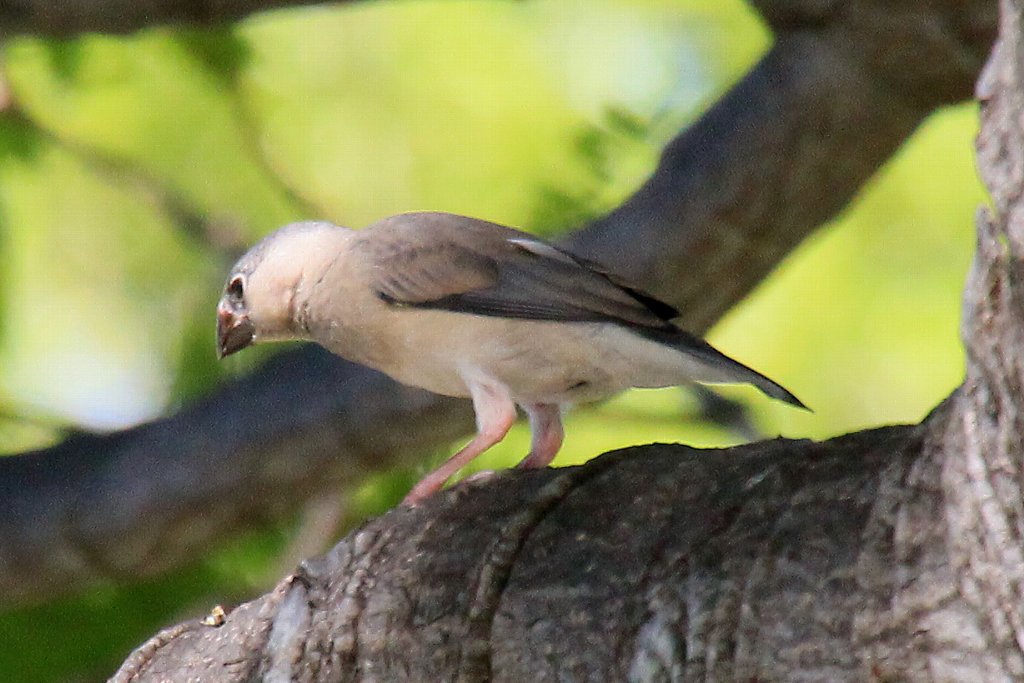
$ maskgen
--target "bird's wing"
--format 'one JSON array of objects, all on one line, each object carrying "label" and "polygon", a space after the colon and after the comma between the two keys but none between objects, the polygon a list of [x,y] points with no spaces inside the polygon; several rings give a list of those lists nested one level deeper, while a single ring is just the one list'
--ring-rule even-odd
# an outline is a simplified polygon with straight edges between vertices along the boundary
[{"label": "bird's wing", "polygon": [[367,230],[363,245],[371,264],[371,285],[378,297],[391,304],[501,317],[543,320],[610,322],[639,327],[666,328],[679,313],[667,304],[622,284],[597,266],[520,231],[482,221],[443,214],[406,214],[383,221]]}]

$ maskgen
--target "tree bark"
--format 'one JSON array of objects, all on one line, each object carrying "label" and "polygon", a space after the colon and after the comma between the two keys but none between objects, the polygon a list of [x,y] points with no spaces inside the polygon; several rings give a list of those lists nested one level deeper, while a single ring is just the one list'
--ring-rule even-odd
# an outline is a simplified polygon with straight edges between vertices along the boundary
[{"label": "tree bark", "polygon": [[1024,230],[1024,0],[1002,0],[1001,38],[977,86],[983,114],[977,157],[994,206],[978,213],[978,252],[965,290],[962,334],[968,359],[965,383],[919,425],[870,430],[822,442],[775,440],[727,450],[698,451],[680,446],[647,446],[611,453],[577,468],[504,474],[446,492],[414,510],[400,509],[365,524],[323,557],[308,561],[267,595],[240,607],[217,626],[187,623],[166,631],[132,654],[114,680],[477,681],[569,680],[904,681],[1015,681],[1024,677]]},{"label": "tree bark", "polygon": [[[565,238],[570,247],[619,271],[681,309],[683,326],[700,334],[759,281],[814,228],[836,214],[927,115],[940,106],[967,98],[994,35],[996,5],[990,0],[907,0],[824,4],[816,0],[755,3],[775,31],[777,41],[767,55],[701,119],[669,143],[654,174],[618,210]],[[0,603],[13,604],[47,599],[107,579],[150,575],[193,561],[228,536],[289,514],[311,495],[359,484],[366,473],[405,463],[472,430],[469,404],[400,387],[368,370],[336,360],[313,348],[283,354],[249,377],[168,418],[109,436],[87,436],[16,458],[0,458],[0,486],[6,513],[0,516]],[[54,23],[63,32],[91,30],[91,23]],[[146,22],[160,22],[163,15],[153,12]]]}]

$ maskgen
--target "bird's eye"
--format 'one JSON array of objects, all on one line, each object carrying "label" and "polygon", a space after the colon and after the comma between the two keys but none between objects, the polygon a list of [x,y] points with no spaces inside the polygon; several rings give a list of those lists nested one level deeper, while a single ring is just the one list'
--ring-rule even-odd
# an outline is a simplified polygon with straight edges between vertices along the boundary
[{"label": "bird's eye", "polygon": [[241,300],[244,295],[243,279],[239,276],[237,276],[231,280],[226,290],[226,291],[230,298],[237,300]]}]

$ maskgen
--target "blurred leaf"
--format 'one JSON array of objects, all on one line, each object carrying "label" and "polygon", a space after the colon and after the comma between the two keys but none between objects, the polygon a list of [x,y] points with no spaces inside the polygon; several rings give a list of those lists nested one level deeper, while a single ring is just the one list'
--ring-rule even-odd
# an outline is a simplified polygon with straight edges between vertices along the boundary
[{"label": "blurred leaf", "polygon": [[[189,295],[189,277],[199,262],[177,233],[148,202],[137,199],[129,189],[112,184],[109,175],[93,173],[90,160],[47,140],[30,158],[10,157],[0,167],[0,211],[5,219],[4,242],[10,254],[4,262],[4,301],[3,370],[0,386],[29,406],[53,405],[53,411],[73,414],[98,426],[110,426],[153,414],[163,400],[166,383],[162,370],[167,353],[176,345],[182,305]],[[126,410],[127,418],[112,413]]]},{"label": "blurred leaf", "polygon": [[528,229],[542,235],[550,235],[569,228],[582,226],[614,207],[622,198],[615,181],[622,174],[625,159],[636,155],[636,148],[647,144],[651,127],[638,116],[618,107],[610,107],[605,113],[604,119],[600,124],[583,126],[575,135],[574,151],[590,176],[589,182],[575,183],[570,187],[558,188],[551,185],[543,185],[534,192],[534,210],[525,225]]},{"label": "blurred leaf", "polygon": [[60,79],[67,82],[73,81],[82,65],[83,51],[79,42],[73,40],[67,41],[40,39],[40,44],[45,51],[47,60],[55,75]]},{"label": "blurred leaf", "polygon": [[223,83],[222,87],[232,87],[239,72],[249,64],[253,52],[248,42],[239,36],[233,26],[223,28],[201,30],[181,29],[170,38],[179,43],[185,53],[189,54],[211,72],[219,77]]},{"label": "blurred leaf", "polygon": [[[281,186],[253,156],[254,148],[236,114],[234,93],[224,88],[225,69],[235,69],[246,62],[244,41],[225,31],[228,42],[220,52],[212,48],[215,33],[204,39],[198,32],[185,39],[165,31],[148,31],[129,37],[85,36],[55,48],[45,41],[23,38],[12,41],[4,52],[7,75],[16,99],[25,114],[55,136],[138,166],[150,176],[170,184],[210,219],[230,218],[244,226],[251,239],[299,215]],[[75,45],[75,69],[57,72],[53,63],[53,51],[61,52]]]},{"label": "blurred leaf", "polygon": [[0,411],[0,456],[5,456],[45,447],[54,444],[67,436],[67,430],[63,424],[55,419],[37,419],[33,416],[18,414],[16,406],[4,406]]},{"label": "blurred leaf", "polygon": [[29,162],[38,155],[43,144],[43,139],[28,121],[23,118],[17,110],[10,110],[0,113],[0,166],[8,161]]}]

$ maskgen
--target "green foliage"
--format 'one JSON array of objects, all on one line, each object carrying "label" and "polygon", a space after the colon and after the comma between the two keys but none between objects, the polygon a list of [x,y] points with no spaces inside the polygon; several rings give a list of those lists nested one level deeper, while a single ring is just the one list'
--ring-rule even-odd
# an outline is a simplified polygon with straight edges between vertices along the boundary
[{"label": "green foliage", "polygon": [[185,54],[190,56],[200,64],[206,72],[220,79],[222,88],[229,88],[233,87],[239,74],[249,65],[252,54],[249,43],[239,35],[234,27],[213,30],[181,30],[170,36],[170,40],[178,43]]},{"label": "green foliage", "polygon": [[[651,125],[634,114],[616,107],[609,107],[599,124],[583,124],[575,137],[573,147],[576,157],[590,177],[587,183],[575,182],[573,186],[560,188],[550,185],[542,185],[534,191],[535,207],[526,223],[533,232],[552,236],[567,226],[581,225],[596,218],[614,203],[606,201],[605,196],[613,192],[617,200],[621,193],[615,189],[615,180],[621,169],[617,164],[635,148],[646,146],[650,140]],[[645,165],[649,168],[654,163],[652,159]]]},{"label": "green foliage", "polygon": [[267,580],[265,571],[285,548],[291,529],[276,529],[240,537],[202,563],[153,580],[133,580],[122,585],[110,584],[58,602],[25,608],[4,614],[0,620],[0,670],[5,681],[55,681],[104,680],[117,668],[128,652],[162,628],[182,620],[207,613],[217,604],[234,604],[265,588]]},{"label": "green foliage", "polygon": [[[276,11],[224,29],[205,31],[150,30],[128,37],[87,36],[67,41],[16,39],[3,48],[4,71],[15,101],[0,117],[0,452],[46,445],[70,428],[115,428],[149,418],[211,390],[226,375],[246,371],[261,355],[249,352],[220,365],[213,354],[213,306],[234,253],[282,222],[317,216],[356,226],[399,211],[434,208],[472,214],[552,235],[614,208],[650,172],[664,143],[753,63],[769,42],[764,28],[740,0],[715,4],[690,0],[599,0],[582,9],[564,0],[504,3],[418,1]],[[783,382],[815,409],[814,415],[792,410],[740,388],[727,393],[751,405],[754,421],[765,434],[823,437],[863,426],[918,419],[957,384],[963,368],[958,338],[959,292],[972,249],[972,210],[983,198],[972,164],[973,107],[963,107],[934,116],[837,222],[812,238],[712,332],[715,345]],[[276,573],[290,528],[250,535],[195,568],[133,586],[109,586],[84,595],[0,617],[0,668],[6,680],[98,679],[156,627],[259,592]],[[657,441],[713,446],[736,443],[737,436],[694,420],[697,406],[685,391],[634,392],[570,415],[561,465],[581,462],[604,450]],[[354,521],[395,504],[421,471],[377,476],[353,496],[347,515]],[[529,430],[520,425],[474,468],[507,467],[528,450]]]}]

